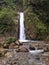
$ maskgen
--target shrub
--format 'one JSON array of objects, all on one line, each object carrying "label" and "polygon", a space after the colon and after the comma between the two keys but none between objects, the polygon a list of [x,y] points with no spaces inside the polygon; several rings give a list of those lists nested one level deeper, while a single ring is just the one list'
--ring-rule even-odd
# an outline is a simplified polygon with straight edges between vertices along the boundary
[{"label": "shrub", "polygon": [[6,39],[6,43],[9,44],[16,41],[16,38],[9,37]]},{"label": "shrub", "polygon": [[[7,8],[2,8],[0,11],[0,33],[3,34],[6,32],[9,32],[15,29],[12,27],[16,25],[15,24],[11,14],[9,14],[9,12]],[[10,11],[10,13],[11,13],[11,12]]]},{"label": "shrub", "polygon": [[16,40],[16,38],[12,38],[12,42],[15,42]]},{"label": "shrub", "polygon": [[10,37],[9,36],[6,40],[7,45],[8,44],[12,43],[12,38]]}]

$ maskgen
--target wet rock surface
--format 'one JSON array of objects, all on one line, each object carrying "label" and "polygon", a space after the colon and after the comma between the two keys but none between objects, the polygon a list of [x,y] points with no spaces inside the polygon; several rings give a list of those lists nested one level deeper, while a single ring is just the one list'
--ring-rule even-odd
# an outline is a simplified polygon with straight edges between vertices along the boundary
[{"label": "wet rock surface", "polygon": [[14,49],[10,50],[7,50],[7,54],[6,52],[5,55],[2,57],[0,57],[0,65],[48,65],[49,61],[49,57],[46,56],[48,56],[47,53],[43,54],[45,53],[41,54],[36,54],[38,55],[31,54],[28,52],[16,52],[16,50]]},{"label": "wet rock surface", "polygon": [[19,52],[29,52],[29,51],[25,45],[23,45],[19,47]]},{"label": "wet rock surface", "polygon": [[[10,43],[8,49],[7,48],[3,48],[2,45],[0,45],[0,65],[49,65],[49,51],[47,51],[46,52],[45,51],[43,53],[38,53],[38,54],[32,54],[29,52],[29,46],[31,51],[31,50],[35,48],[36,49],[36,48],[39,49],[39,48],[42,49],[41,47],[43,46],[43,49],[46,45],[41,45],[36,43],[36,44],[32,44],[32,43],[24,43],[23,44],[22,43],[20,44],[17,40],[14,45],[14,43],[11,43],[11,44]],[[31,44],[31,45],[30,45]],[[48,46],[48,45],[47,45]],[[34,47],[34,48],[33,47]]]}]

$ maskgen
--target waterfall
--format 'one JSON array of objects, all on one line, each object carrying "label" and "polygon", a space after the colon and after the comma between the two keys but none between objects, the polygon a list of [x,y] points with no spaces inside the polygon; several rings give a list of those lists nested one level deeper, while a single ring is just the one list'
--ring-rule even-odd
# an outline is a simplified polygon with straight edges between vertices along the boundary
[{"label": "waterfall", "polygon": [[19,36],[19,41],[22,42],[38,42],[36,41],[30,40],[26,40],[25,30],[24,21],[24,14],[25,13],[21,12],[17,14],[19,14],[19,31],[20,29]]},{"label": "waterfall", "polygon": [[[21,42],[37,42],[37,41],[34,41],[34,40],[26,40],[26,35],[25,35],[25,26],[24,26],[24,13],[23,12],[18,13],[19,14],[19,30],[21,31],[19,32],[19,41],[21,41]],[[39,42],[39,41],[38,42]]]},{"label": "waterfall", "polygon": [[32,42],[30,40],[26,40],[25,31],[24,20],[24,14],[25,13],[21,12],[19,14],[19,25],[20,23],[19,30],[20,28],[19,37],[19,41],[22,42]]},{"label": "waterfall", "polygon": [[20,23],[19,21],[20,25],[20,31],[19,40],[25,40],[26,36],[25,38],[25,32],[24,21],[24,13],[22,12],[19,13],[20,19]]},{"label": "waterfall", "polygon": [[[19,25],[20,32],[18,33],[20,33],[19,37],[19,41],[22,42],[38,42],[36,41],[26,40],[25,32],[24,19],[24,13],[22,12],[19,13],[20,18],[19,22],[20,26]],[[44,52],[44,50],[29,50],[30,53],[32,54],[32,53],[36,54]]]}]

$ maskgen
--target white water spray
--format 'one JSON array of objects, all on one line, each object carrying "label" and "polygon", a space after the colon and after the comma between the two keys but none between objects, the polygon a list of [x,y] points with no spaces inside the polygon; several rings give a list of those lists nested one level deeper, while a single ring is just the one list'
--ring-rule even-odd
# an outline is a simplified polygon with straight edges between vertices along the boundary
[{"label": "white water spray", "polygon": [[20,33],[19,37],[20,35],[19,40],[25,40],[25,32],[24,21],[24,13],[22,12],[21,11],[19,15],[20,17]]}]

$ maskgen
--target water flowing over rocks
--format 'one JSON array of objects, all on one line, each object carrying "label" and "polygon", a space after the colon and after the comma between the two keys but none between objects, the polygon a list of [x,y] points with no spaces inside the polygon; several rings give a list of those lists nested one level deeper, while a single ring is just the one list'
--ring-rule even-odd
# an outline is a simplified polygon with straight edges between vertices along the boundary
[{"label": "water flowing over rocks", "polygon": [[[7,52],[3,58],[2,56],[2,60],[0,57],[0,64],[3,65],[1,64],[6,65],[48,65],[47,61],[48,63],[49,61],[49,57],[47,57],[43,54],[34,55],[29,53],[30,52],[20,52],[18,53],[14,50],[7,50]],[[47,54],[47,53],[46,52],[46,54]]]},{"label": "water flowing over rocks", "polygon": [[[46,44],[46,43],[42,42],[41,41],[37,43],[37,42],[30,42],[30,43],[21,43],[17,40],[15,42],[8,45],[9,46],[8,49],[4,48],[4,45],[0,45],[0,65],[49,65],[49,51],[47,50],[47,51],[45,51],[43,53],[39,53],[35,55],[35,54],[32,53],[32,54],[28,51],[33,49],[29,49],[30,47],[33,48],[33,47],[36,48],[34,49],[35,50],[35,49],[44,49],[44,48],[47,48],[47,46],[49,46],[48,44]],[[40,43],[42,43],[41,45]],[[10,49],[9,47],[11,47]],[[40,46],[41,46],[41,47]],[[42,48],[41,48],[42,47]]]}]

